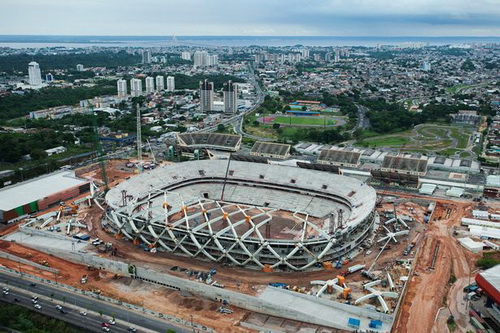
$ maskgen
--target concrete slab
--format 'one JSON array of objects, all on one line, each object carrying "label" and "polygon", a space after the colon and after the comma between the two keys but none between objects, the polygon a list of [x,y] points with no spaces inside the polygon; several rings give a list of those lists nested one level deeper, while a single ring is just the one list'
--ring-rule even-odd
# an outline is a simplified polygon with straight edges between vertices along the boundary
[{"label": "concrete slab", "polygon": [[31,245],[42,246],[55,249],[71,251],[82,251],[88,244],[88,242],[82,241],[78,242],[77,240],[68,238],[68,240],[45,237],[37,235],[28,235],[19,231],[6,236],[4,240],[10,241],[14,241],[21,244]]}]

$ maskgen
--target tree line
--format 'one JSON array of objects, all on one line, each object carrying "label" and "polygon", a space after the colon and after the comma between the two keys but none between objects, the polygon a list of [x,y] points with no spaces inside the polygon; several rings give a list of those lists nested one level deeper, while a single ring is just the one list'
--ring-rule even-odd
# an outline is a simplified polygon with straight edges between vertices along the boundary
[{"label": "tree line", "polygon": [[110,68],[122,66],[130,66],[140,63],[141,59],[140,55],[131,54],[124,51],[115,52],[103,51],[104,52],[84,53],[54,54],[49,55],[37,54],[17,54],[0,56],[0,72],[5,72],[10,74],[14,74],[20,71],[24,73],[28,72],[28,63],[32,61],[39,63],[41,70],[45,73],[54,69],[76,69],[76,64],[82,64],[86,67],[106,67]]},{"label": "tree line", "polygon": [[32,90],[24,92],[24,94],[11,94],[0,98],[0,125],[7,120],[28,115],[30,111],[34,111],[64,105],[73,105],[79,103],[81,100],[88,99],[98,96],[116,93],[116,84],[114,81],[98,80],[96,86],[90,87],[59,88],[55,87],[46,87],[39,90]]}]

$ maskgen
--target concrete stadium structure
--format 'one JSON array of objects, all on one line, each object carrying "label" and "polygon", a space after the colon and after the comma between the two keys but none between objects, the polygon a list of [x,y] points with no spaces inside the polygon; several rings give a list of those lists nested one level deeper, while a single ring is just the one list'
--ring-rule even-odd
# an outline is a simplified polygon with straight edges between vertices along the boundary
[{"label": "concrete stadium structure", "polygon": [[236,161],[204,160],[181,163],[158,168],[121,183],[107,193],[106,200],[110,208],[106,223],[117,232],[134,241],[159,250],[217,262],[253,268],[269,268],[281,270],[306,270],[324,262],[351,256],[372,231],[375,218],[376,193],[373,188],[355,179],[325,172],[282,166]]}]

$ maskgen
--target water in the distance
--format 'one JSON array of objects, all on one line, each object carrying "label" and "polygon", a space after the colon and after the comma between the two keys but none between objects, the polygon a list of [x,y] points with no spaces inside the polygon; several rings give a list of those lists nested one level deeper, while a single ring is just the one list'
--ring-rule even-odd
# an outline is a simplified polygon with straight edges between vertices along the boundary
[{"label": "water in the distance", "polygon": [[68,47],[88,47],[92,46],[113,47],[153,47],[177,45],[214,47],[219,46],[230,46],[234,47],[255,45],[262,46],[291,46],[295,45],[314,46],[364,46],[389,45],[398,45],[406,43],[427,43],[431,45],[486,43],[500,43],[500,37],[472,37],[462,36],[440,37],[421,37],[409,36],[393,37],[359,36],[350,37],[342,36],[226,36],[175,36],[176,41],[175,45],[172,36],[26,36],[0,35],[0,47],[23,48],[35,48],[61,46]]}]

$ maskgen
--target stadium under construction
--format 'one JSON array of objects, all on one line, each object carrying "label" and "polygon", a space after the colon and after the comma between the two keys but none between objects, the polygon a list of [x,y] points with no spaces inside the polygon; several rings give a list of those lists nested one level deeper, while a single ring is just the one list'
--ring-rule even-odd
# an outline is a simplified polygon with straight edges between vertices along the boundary
[{"label": "stadium under construction", "polygon": [[345,257],[354,256],[360,245],[370,234],[374,227],[376,194],[372,187],[356,179],[332,173],[284,166],[224,160],[203,160],[182,163],[161,167],[123,182],[109,191],[105,197],[110,210],[106,223],[117,232],[137,243],[142,243],[159,251],[164,251],[217,262],[259,269],[304,270]]}]

